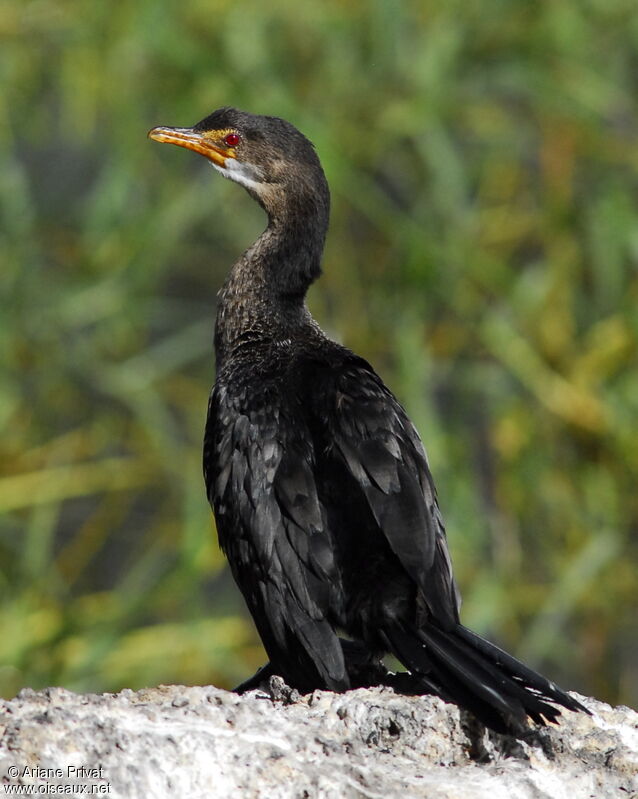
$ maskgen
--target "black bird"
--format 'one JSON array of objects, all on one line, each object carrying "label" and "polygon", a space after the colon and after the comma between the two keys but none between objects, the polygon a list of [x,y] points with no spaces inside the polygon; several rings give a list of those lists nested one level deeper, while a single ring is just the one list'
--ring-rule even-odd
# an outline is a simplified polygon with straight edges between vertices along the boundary
[{"label": "black bird", "polygon": [[268,226],[254,244],[235,262],[220,293],[215,333],[217,373],[209,404],[204,446],[204,476],[221,543],[271,661],[260,673],[281,675],[287,684],[304,692],[319,689],[342,691],[374,680],[370,675],[386,674],[379,658],[391,652],[406,666],[413,691],[434,693],[471,711],[486,725],[498,731],[524,734],[528,717],[541,725],[561,715],[552,702],[575,711],[584,707],[551,682],[463,626],[459,619],[460,596],[454,581],[443,522],[423,445],[404,409],[366,360],[327,338],[310,314],[304,300],[310,284],[318,277],[329,215],[329,188],[314,147],[290,122],[222,107],[191,128],[156,127],[148,133],[151,138],[190,149],[205,156],[222,175],[244,186],[268,215]]}]

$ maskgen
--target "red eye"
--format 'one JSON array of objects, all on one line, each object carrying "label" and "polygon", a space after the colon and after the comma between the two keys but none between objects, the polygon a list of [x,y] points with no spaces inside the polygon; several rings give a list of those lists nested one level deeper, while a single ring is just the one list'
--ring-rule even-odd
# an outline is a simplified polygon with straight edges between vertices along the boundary
[{"label": "red eye", "polygon": [[229,133],[224,137],[224,141],[227,146],[231,147],[235,147],[240,143],[241,139],[240,135],[236,133]]}]

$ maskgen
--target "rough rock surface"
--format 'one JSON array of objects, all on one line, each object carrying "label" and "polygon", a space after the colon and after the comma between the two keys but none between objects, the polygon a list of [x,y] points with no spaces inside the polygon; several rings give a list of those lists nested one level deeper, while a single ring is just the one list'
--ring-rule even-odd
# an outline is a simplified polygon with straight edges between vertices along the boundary
[{"label": "rough rock surface", "polygon": [[357,690],[341,695],[321,691],[305,697],[279,691],[274,683],[270,695],[258,690],[241,697],[212,687],[163,686],[137,692],[126,690],[116,695],[78,695],[56,687],[39,692],[24,689],[15,700],[0,702],[0,795],[18,794],[17,785],[36,785],[36,795],[103,795],[133,799],[196,797],[286,798],[455,799],[496,799],[638,797],[638,714],[627,708],[616,708],[579,696],[594,716],[566,712],[562,725],[532,734],[526,743],[488,733],[467,715],[435,698],[398,696],[390,689]]}]

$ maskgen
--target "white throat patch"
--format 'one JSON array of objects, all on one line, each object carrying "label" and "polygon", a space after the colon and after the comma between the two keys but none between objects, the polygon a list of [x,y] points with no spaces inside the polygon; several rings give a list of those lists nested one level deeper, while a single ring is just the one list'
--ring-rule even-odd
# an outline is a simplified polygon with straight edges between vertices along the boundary
[{"label": "white throat patch", "polygon": [[258,167],[248,164],[240,162],[233,158],[227,158],[225,162],[225,166],[221,167],[211,161],[213,167],[221,174],[225,177],[234,181],[250,189],[257,191],[261,184],[261,171]]}]

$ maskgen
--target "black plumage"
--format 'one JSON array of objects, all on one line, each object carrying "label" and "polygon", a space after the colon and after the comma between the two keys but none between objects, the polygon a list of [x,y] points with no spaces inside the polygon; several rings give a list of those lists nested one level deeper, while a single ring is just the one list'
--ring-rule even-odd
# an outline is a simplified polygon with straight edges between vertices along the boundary
[{"label": "black plumage", "polygon": [[560,713],[556,705],[579,711],[583,707],[557,686],[459,624],[460,605],[434,485],[421,439],[402,407],[367,362],[325,336],[305,306],[305,292],[318,275],[330,208],[328,187],[313,145],[285,120],[223,108],[191,128],[154,128],[149,136],[203,153],[223,175],[243,185],[268,214],[268,228],[234,265],[220,293],[215,336],[217,375],[209,406],[204,449],[205,483],[216,520],[219,538],[271,661],[260,675],[279,673],[290,686],[306,691],[319,688],[340,690],[389,678],[379,659],[392,652],[408,668],[411,691],[433,692],[474,712],[485,724],[497,730],[523,733],[528,716],[536,722],[554,721]]}]

